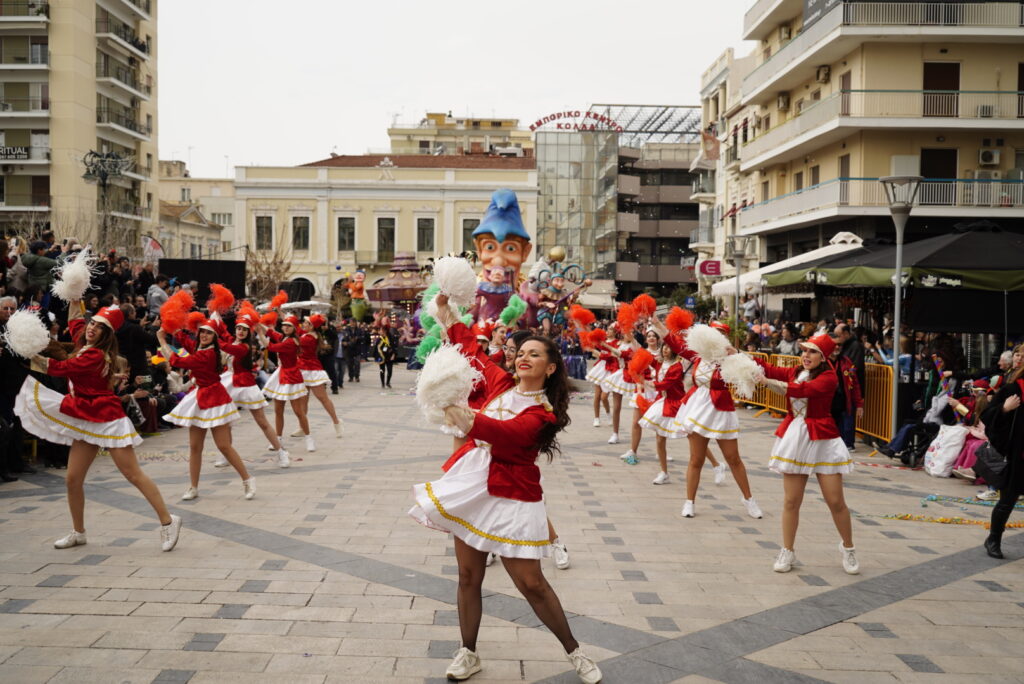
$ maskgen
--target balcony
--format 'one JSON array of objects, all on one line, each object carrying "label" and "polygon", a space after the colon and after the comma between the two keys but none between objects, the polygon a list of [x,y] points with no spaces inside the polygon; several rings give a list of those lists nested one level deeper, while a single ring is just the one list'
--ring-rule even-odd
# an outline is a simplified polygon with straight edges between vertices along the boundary
[{"label": "balcony", "polygon": [[740,161],[740,148],[737,144],[732,146],[726,147],[724,156],[726,169]]},{"label": "balcony", "polygon": [[640,194],[640,178],[637,176],[633,176],[620,174],[617,179],[617,188],[618,194],[625,195],[636,196]]},{"label": "balcony", "polygon": [[49,211],[51,204],[51,199],[50,195],[38,194],[20,194],[0,193],[0,211]]},{"label": "balcony", "polygon": [[641,186],[638,201],[642,204],[678,204],[691,202],[691,186],[659,185],[648,185],[646,186]]},{"label": "balcony", "polygon": [[129,9],[141,19],[146,20],[150,20],[151,16],[151,0],[122,0],[123,5]]},{"label": "balcony", "polygon": [[790,20],[799,14],[804,4],[801,0],[759,0],[744,14],[743,31],[743,39],[748,40],[761,40],[767,37],[778,24]]},{"label": "balcony", "polygon": [[698,226],[698,220],[676,219],[662,219],[660,220],[640,220],[637,236],[648,238],[689,238],[691,234]]},{"label": "balcony", "polygon": [[151,86],[140,81],[132,69],[123,66],[110,64],[106,65],[97,64],[96,75],[98,81],[117,86],[126,91],[133,97],[149,100],[152,90]]},{"label": "balcony", "polygon": [[924,128],[1024,131],[1024,91],[963,91],[853,90],[838,92],[805,108],[796,116],[753,139],[743,146],[741,170],[745,171],[798,157],[864,129],[907,129],[918,130]]},{"label": "balcony", "polygon": [[24,48],[4,47],[0,56],[0,64],[4,70],[15,71],[48,70],[50,62],[50,54],[45,45]]},{"label": "balcony", "polygon": [[19,98],[5,97],[0,100],[0,119],[42,117],[49,117],[50,113],[50,102],[48,98],[38,97]]},{"label": "balcony", "polygon": [[102,199],[97,201],[97,211],[102,214],[105,210],[112,216],[132,220],[140,220],[149,213],[148,209],[131,201],[111,199],[107,203],[105,208]]},{"label": "balcony", "polygon": [[35,29],[44,28],[49,21],[49,3],[43,0],[0,0],[0,29],[21,29],[28,28]]},{"label": "balcony", "polygon": [[697,251],[708,252],[713,251],[715,241],[714,234],[714,229],[710,227],[701,226],[691,232],[689,247]]},{"label": "balcony", "polygon": [[149,60],[150,47],[148,43],[140,38],[136,31],[126,25],[111,18],[97,19],[96,26],[97,37],[105,40],[109,44],[120,49],[130,55],[145,60]]},{"label": "balcony", "polygon": [[616,226],[618,231],[633,233],[638,232],[640,224],[639,215],[635,213],[623,212],[618,212],[617,217]]},{"label": "balcony", "polygon": [[[889,211],[883,187],[876,177],[835,179],[747,207],[739,213],[739,229],[747,234],[760,234],[854,216],[887,216]],[[1024,180],[925,179],[921,185],[913,216],[1013,219],[1019,221],[1024,218]]]},{"label": "balcony", "polygon": [[150,127],[138,121],[127,113],[102,108],[97,110],[97,125],[101,126],[143,141],[149,141],[151,132]]},{"label": "balcony", "polygon": [[796,36],[752,71],[743,81],[742,98],[744,104],[766,101],[780,91],[790,90],[813,77],[817,65],[834,63],[866,40],[876,41],[922,42],[965,37],[974,39],[1016,43],[1024,42],[1024,10],[1018,2],[953,3],[918,2],[841,2]]}]

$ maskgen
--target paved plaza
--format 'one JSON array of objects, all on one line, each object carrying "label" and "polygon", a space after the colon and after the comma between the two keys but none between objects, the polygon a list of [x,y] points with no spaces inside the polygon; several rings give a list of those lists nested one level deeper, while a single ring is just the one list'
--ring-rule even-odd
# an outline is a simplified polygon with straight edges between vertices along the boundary
[{"label": "paved plaza", "polygon": [[[457,572],[451,540],[408,519],[411,484],[437,477],[452,440],[422,422],[410,391],[415,374],[397,369],[392,390],[381,393],[373,365],[365,365],[362,384],[347,384],[335,401],[347,425],[344,439],[334,439],[325,411],[313,401],[310,418],[319,449],[310,455],[292,438],[293,467],[278,470],[252,420],[235,423],[235,443],[257,479],[257,497],[246,502],[234,471],[214,469],[212,440],[198,500],[178,501],[187,484],[186,430],[177,430],[146,440],[139,454],[185,528],[172,553],[160,553],[155,515],[105,456],[97,460],[86,485],[88,545],[57,551],[51,543],[70,529],[61,471],[46,471],[0,488],[0,682],[222,683],[440,682],[459,640],[455,601]],[[765,519],[747,518],[732,478],[717,487],[706,469],[694,519],[681,519],[686,443],[670,441],[671,482],[656,488],[652,438],[642,444],[640,465],[628,466],[617,458],[628,446],[606,444],[610,428],[592,428],[589,396],[579,395],[572,404],[573,423],[562,438],[563,456],[543,467],[548,512],[572,555],[572,568],[561,571],[545,560],[545,571],[570,616],[574,634],[605,671],[605,682],[1024,682],[1024,563],[1024,537],[1011,530],[1004,540],[1005,562],[991,560],[982,552],[983,527],[887,519],[896,513],[986,520],[990,507],[921,499],[930,494],[960,498],[976,491],[959,481],[933,479],[923,473],[863,466],[846,480],[862,574],[844,574],[830,517],[814,485],[808,488],[797,547],[802,565],[787,575],[771,572],[780,536],[781,481],[765,467],[776,419],[741,410],[742,450]],[[499,564],[487,574],[479,649],[484,669],[473,682],[576,682],[558,642],[542,628]]]}]

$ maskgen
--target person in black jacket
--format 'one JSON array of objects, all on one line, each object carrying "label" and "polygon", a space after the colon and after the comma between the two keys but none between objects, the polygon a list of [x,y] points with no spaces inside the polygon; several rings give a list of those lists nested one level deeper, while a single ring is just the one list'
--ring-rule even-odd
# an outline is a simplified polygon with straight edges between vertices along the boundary
[{"label": "person in black jacket", "polygon": [[124,316],[124,322],[122,326],[116,333],[119,349],[122,356],[128,361],[131,377],[149,375],[150,364],[146,361],[146,351],[155,351],[157,344],[156,336],[145,331],[139,323],[136,317],[136,310],[133,305],[126,303],[119,307]]},{"label": "person in black jacket", "polygon": [[1007,481],[1000,490],[999,500],[992,510],[990,532],[984,543],[984,547],[989,556],[1000,559],[1004,557],[1001,550],[1001,540],[1006,524],[1019,496],[1024,493],[1024,415],[1021,409],[1022,397],[1024,393],[1024,366],[1013,371],[983,414],[982,419],[991,445],[1007,458]]}]

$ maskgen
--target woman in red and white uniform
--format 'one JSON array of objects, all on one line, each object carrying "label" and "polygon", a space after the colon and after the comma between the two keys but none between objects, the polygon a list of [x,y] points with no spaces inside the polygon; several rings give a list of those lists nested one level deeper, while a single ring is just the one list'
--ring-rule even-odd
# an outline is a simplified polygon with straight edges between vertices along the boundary
[{"label": "woman in red and white uniform", "polygon": [[220,376],[223,371],[222,359],[218,339],[224,324],[219,321],[204,320],[198,328],[198,343],[188,337],[178,337],[187,354],[179,355],[170,348],[165,331],[161,329],[156,333],[162,352],[171,367],[188,369],[196,386],[163,419],[189,429],[189,468],[190,484],[181,500],[192,500],[198,497],[198,489],[202,463],[202,453],[207,431],[211,431],[217,448],[242,479],[245,499],[252,499],[255,494],[255,483],[232,444],[231,423],[239,419],[239,412],[234,402],[220,381]]},{"label": "woman in red and white uniform", "polygon": [[642,434],[642,417],[651,404],[657,400],[658,393],[653,384],[661,365],[659,358],[661,353],[661,337],[655,329],[649,328],[645,334],[646,351],[654,357],[654,361],[643,371],[643,376],[637,377],[630,370],[630,378],[632,382],[632,390],[630,394],[629,405],[633,410],[631,425],[631,442],[630,449],[619,457],[623,460],[632,462],[636,459]]},{"label": "woman in red and white uniform", "polygon": [[119,379],[114,372],[119,350],[115,334],[123,322],[123,314],[118,307],[106,307],[94,315],[87,325],[83,320],[81,302],[70,302],[68,327],[77,346],[67,360],[58,360],[37,356],[32,359],[33,368],[54,377],[66,377],[70,391],[66,396],[47,388],[31,375],[27,377],[17,397],[14,409],[26,431],[46,441],[70,446],[65,485],[74,530],[53,544],[60,549],[86,544],[84,520],[84,480],[100,448],[107,449],[121,474],[141,492],[156,512],[161,524],[160,534],[163,551],[174,549],[180,532],[181,517],[169,514],[158,487],[139,467],[134,448],[142,442],[112,388]]},{"label": "woman in red and white uniform", "polygon": [[634,390],[632,378],[629,374],[627,365],[633,355],[634,347],[638,347],[631,331],[620,332],[620,327],[617,322],[612,326],[616,332],[616,344],[611,352],[615,357],[618,368],[606,376],[602,383],[602,390],[610,396],[611,402],[611,418],[613,430],[612,434],[608,440],[608,444],[617,444],[619,440],[619,432],[623,397],[628,395]]},{"label": "woman in red and white uniform", "polygon": [[[290,466],[290,455],[284,448],[270,424],[263,410],[268,404],[255,379],[256,364],[260,354],[260,348],[255,342],[254,329],[258,330],[261,323],[251,314],[240,314],[236,320],[234,340],[226,336],[222,337],[221,350],[232,357],[231,368],[221,376],[223,384],[239,410],[248,410],[266,437],[277,458],[279,467],[286,468]],[[228,465],[228,461],[221,457],[214,463],[215,467],[223,467]]]},{"label": "woman in red and white uniform", "polygon": [[[462,644],[445,673],[450,680],[466,680],[481,669],[476,643],[482,614],[482,585],[489,551],[499,555],[512,580],[548,629],[558,638],[581,680],[590,684],[599,682],[602,676],[594,661],[585,655],[575,639],[557,596],[543,575],[540,560],[551,552],[539,466],[535,463],[541,452],[550,455],[558,451],[557,436],[569,422],[569,381],[558,347],[547,337],[530,336],[519,345],[515,359],[515,377],[488,360],[483,369],[489,399],[480,411],[453,406],[446,408],[446,420],[470,439],[447,460],[442,478],[413,486],[415,504],[408,513],[421,524],[453,535],[459,572],[458,601]],[[437,295],[438,319],[447,328],[465,327],[448,308],[445,295]],[[466,355],[474,359],[476,349],[463,349]],[[467,328],[464,335],[473,340]]]},{"label": "woman in red and white uniform", "polygon": [[[323,406],[332,421],[336,437],[340,438],[342,434],[342,423],[337,415],[335,408],[328,396],[327,389],[330,379],[318,357],[318,350],[321,340],[319,330],[327,321],[321,314],[315,314],[304,319],[300,325],[301,334],[299,338],[300,348],[298,359],[298,366],[308,393],[301,397],[305,413],[308,417],[308,406],[309,394],[315,396]],[[302,435],[301,428],[293,436]]]},{"label": "woman in red and white uniform", "polygon": [[[756,519],[762,518],[763,514],[752,496],[747,474],[738,450],[739,423],[730,391],[722,378],[719,364],[713,361],[702,359],[693,350],[683,349],[680,354],[693,362],[692,369],[693,385],[684,399],[685,407],[677,416],[676,422],[682,432],[688,435],[690,456],[687,473],[687,497],[681,512],[683,517],[695,517],[694,505],[701,473],[711,440],[716,440],[741,492],[744,505],[749,516]],[[730,333],[729,326],[716,321],[709,325],[728,337]]]},{"label": "woman in red and white uniform", "polygon": [[641,419],[641,426],[646,429],[652,429],[656,436],[656,448],[661,470],[651,484],[660,485],[669,482],[668,468],[667,439],[674,438],[679,429],[676,424],[676,417],[683,403],[686,392],[684,382],[684,371],[679,353],[682,349],[675,336],[670,334],[666,336],[661,349],[661,357],[662,361],[655,377],[654,388],[658,393],[658,399],[650,406]]},{"label": "woman in red and white uniform", "polygon": [[268,351],[276,353],[278,357],[278,367],[264,385],[263,394],[274,401],[275,431],[279,441],[283,433],[285,402],[289,402],[298,421],[301,433],[305,435],[306,449],[310,452],[315,451],[315,444],[310,432],[303,398],[309,393],[297,363],[301,345],[297,333],[299,321],[296,316],[290,315],[281,323],[281,332],[271,329],[266,331],[271,341],[265,346]]},{"label": "woman in red and white uniform", "polygon": [[853,461],[841,437],[831,413],[831,405],[839,380],[827,360],[837,344],[826,333],[802,343],[801,366],[782,368],[759,361],[764,370],[763,384],[787,395],[787,416],[777,429],[769,463],[770,469],[783,475],[784,503],[782,518],[783,544],[773,568],[777,572],[788,572],[796,562],[794,549],[801,505],[809,474],[814,474],[841,538],[840,549],[843,568],[849,574],[859,574],[859,567],[854,548],[850,513],[844,498],[843,475],[853,471]]},{"label": "woman in red and white uniform", "polygon": [[[604,380],[617,369],[617,360],[612,353],[602,348],[595,348],[591,352],[597,359],[596,363],[592,366],[585,377],[586,381],[594,384],[594,397],[593,404],[594,416],[593,427],[601,427],[600,413],[602,405],[606,414],[610,412],[610,394],[604,390]],[[615,335],[610,326],[608,332]]]}]

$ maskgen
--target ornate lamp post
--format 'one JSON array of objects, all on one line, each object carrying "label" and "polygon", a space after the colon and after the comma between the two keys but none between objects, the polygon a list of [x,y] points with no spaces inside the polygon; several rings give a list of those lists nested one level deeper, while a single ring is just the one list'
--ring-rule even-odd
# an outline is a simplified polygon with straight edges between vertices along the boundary
[{"label": "ornate lamp post", "polygon": [[888,204],[895,226],[896,238],[896,259],[894,275],[895,292],[893,326],[893,346],[892,363],[893,375],[891,401],[891,439],[896,435],[898,418],[897,411],[898,386],[900,377],[899,360],[899,344],[901,324],[902,277],[902,256],[904,232],[923,177],[917,176],[888,176],[879,179],[885,191]]},{"label": "ornate lamp post", "polygon": [[739,328],[741,321],[739,310],[741,294],[741,285],[740,281],[742,261],[746,254],[748,241],[755,239],[751,236],[741,236],[735,233],[728,237],[728,247],[734,262],[736,285],[735,303],[733,312],[737,328]]},{"label": "ornate lamp post", "polygon": [[114,152],[98,152],[90,150],[82,160],[86,170],[82,177],[87,183],[95,183],[99,186],[102,209],[101,216],[101,229],[98,244],[100,249],[108,249],[108,222],[109,218],[108,191],[110,181],[124,176],[134,163],[132,159]]}]

